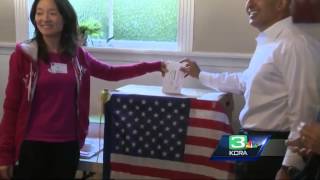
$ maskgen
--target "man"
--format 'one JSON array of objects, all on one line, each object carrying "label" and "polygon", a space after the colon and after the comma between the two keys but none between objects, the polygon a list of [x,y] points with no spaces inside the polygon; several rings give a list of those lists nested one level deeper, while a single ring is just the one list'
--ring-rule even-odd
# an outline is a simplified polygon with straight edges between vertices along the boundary
[{"label": "man", "polygon": [[[249,23],[261,32],[256,39],[257,43],[256,49],[251,59],[249,66],[244,72],[234,73],[213,73],[201,72],[197,64],[189,60],[185,60],[186,66],[181,70],[194,78],[199,78],[200,82],[207,86],[221,91],[239,94],[243,94],[245,99],[245,104],[240,114],[239,120],[242,127],[242,132],[246,134],[271,134],[273,139],[286,139],[290,131],[289,139],[297,136],[296,127],[301,120],[307,120],[312,119],[315,110],[314,106],[320,103],[320,72],[317,70],[320,66],[319,53],[320,47],[319,43],[306,35],[302,32],[293,24],[290,15],[290,0],[246,0],[246,8],[249,18]],[[237,163],[236,173],[237,179],[286,179],[304,167],[304,163],[301,157],[288,148],[284,156],[272,156],[262,157],[254,162]]]}]

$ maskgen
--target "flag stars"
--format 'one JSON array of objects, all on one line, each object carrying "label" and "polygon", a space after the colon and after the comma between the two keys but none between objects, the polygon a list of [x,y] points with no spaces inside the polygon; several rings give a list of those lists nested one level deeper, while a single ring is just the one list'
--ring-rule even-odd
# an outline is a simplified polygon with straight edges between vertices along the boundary
[{"label": "flag stars", "polygon": [[120,138],[120,134],[116,133],[118,134],[115,135],[118,140]]},{"label": "flag stars", "polygon": [[169,142],[166,138],[164,141],[164,144],[168,144]]},{"label": "flag stars", "polygon": [[141,136],[139,138],[140,143],[141,142],[145,139]]},{"label": "flag stars", "polygon": [[125,139],[128,140],[130,140],[130,136],[128,135],[126,135]]},{"label": "flag stars", "polygon": [[146,131],[145,135],[148,136],[151,134],[150,131]]},{"label": "flag stars", "polygon": [[165,157],[167,156],[167,152],[163,151],[165,152],[162,152],[162,156]]},{"label": "flag stars", "polygon": [[130,152],[130,148],[126,147],[125,150],[125,152],[128,152],[126,153]]},{"label": "flag stars", "polygon": [[120,103],[122,101],[120,100],[122,99],[118,98],[116,99],[117,103]]},{"label": "flag stars", "polygon": [[141,104],[145,105],[146,104],[146,100],[142,100],[141,103]]},{"label": "flag stars", "polygon": [[132,147],[136,147],[136,143],[134,142],[132,142],[131,145]]},{"label": "flag stars", "polygon": [[126,99],[120,97],[118,101],[122,103],[117,103],[117,96],[115,99],[112,114],[115,118],[112,122],[112,135],[114,139],[113,151],[129,155],[145,157],[179,160],[183,157],[185,135],[187,131],[188,112],[186,108],[188,104],[182,102],[159,98],[160,99],[141,97],[130,97],[126,96]]},{"label": "flag stars", "polygon": [[133,133],[133,135],[139,134],[138,133],[138,132],[135,128],[132,133]]}]

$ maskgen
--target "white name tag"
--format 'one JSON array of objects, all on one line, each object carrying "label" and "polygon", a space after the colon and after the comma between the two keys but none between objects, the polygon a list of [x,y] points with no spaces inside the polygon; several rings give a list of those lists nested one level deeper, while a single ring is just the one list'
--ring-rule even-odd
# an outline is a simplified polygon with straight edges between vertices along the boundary
[{"label": "white name tag", "polygon": [[66,74],[68,73],[67,68],[67,64],[59,63],[50,63],[50,68],[47,70],[52,73],[57,73]]}]

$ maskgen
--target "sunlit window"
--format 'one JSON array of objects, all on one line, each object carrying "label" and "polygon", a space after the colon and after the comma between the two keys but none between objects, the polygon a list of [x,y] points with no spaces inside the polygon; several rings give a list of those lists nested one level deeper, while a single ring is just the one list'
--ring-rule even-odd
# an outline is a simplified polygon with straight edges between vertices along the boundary
[{"label": "sunlit window", "polygon": [[143,48],[150,48],[171,49],[176,48],[177,44],[178,9],[178,0],[89,0],[70,0],[74,7],[77,13],[80,26],[84,28],[91,29],[87,42],[86,41],[87,46],[102,47],[113,47],[124,48],[128,47]]},{"label": "sunlit window", "polygon": [[[69,0],[73,6],[77,14],[79,23],[80,30],[85,33],[84,37],[85,41],[83,43],[85,46],[99,48],[141,49],[180,51],[188,51],[192,44],[192,36],[193,0]],[[24,4],[19,0],[15,0],[15,11],[24,10],[19,3],[28,7],[28,15],[31,7],[34,0],[29,0]],[[28,27],[28,38],[33,37],[34,30],[30,21]],[[23,37],[23,32],[19,34]],[[21,21],[17,17],[16,20]]]}]

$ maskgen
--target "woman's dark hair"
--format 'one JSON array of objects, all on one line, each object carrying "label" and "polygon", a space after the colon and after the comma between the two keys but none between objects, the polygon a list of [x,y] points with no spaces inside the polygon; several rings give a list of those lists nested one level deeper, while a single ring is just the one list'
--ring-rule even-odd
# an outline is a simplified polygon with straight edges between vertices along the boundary
[{"label": "woman's dark hair", "polygon": [[[75,11],[72,6],[69,2],[68,0],[54,0],[59,12],[62,16],[64,25],[63,24],[63,29],[61,33],[60,45],[61,51],[62,53],[71,57],[74,57],[76,54],[76,50],[78,42],[77,29],[78,25],[76,12]],[[48,50],[41,33],[37,27],[35,20],[35,18],[37,6],[40,1],[41,0],[35,0],[32,6],[30,14],[30,18],[32,23],[35,28],[35,35],[33,39],[34,41],[35,39],[38,44],[38,57],[47,63],[48,63]]]}]

